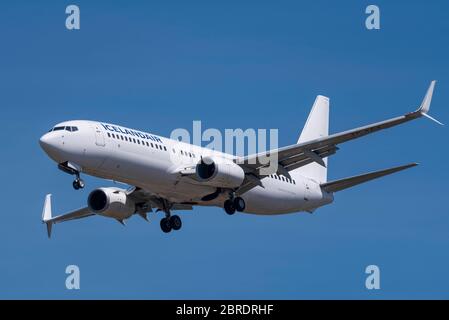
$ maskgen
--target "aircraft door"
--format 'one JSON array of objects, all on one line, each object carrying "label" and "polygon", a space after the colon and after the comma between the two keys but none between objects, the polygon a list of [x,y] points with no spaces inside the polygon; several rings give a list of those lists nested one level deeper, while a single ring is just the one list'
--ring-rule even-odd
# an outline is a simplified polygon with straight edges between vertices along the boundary
[{"label": "aircraft door", "polygon": [[96,124],[94,128],[95,134],[95,142],[97,146],[101,146],[104,147],[105,145],[105,140],[103,132],[99,126],[97,125]]}]

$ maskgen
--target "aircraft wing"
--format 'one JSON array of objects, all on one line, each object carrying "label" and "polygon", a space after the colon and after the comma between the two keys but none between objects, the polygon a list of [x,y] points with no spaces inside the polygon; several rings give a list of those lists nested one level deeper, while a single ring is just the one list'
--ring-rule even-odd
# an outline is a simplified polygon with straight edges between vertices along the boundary
[{"label": "aircraft wing", "polygon": [[[441,123],[428,115],[429,110],[436,81],[432,81],[420,106],[417,110],[398,117],[338,133],[317,139],[257,154],[251,155],[237,159],[236,163],[240,165],[251,178],[246,180],[237,192],[241,194],[248,191],[260,183],[260,178],[264,177],[260,173],[260,169],[269,166],[269,160],[277,156],[277,173],[287,176],[289,176],[288,172],[295,169],[306,165],[310,163],[315,162],[323,166],[326,166],[322,159],[331,155],[335,154],[338,149],[337,145],[385,129],[413,120],[417,119],[424,116],[440,124]],[[257,184],[254,178],[259,179],[259,183]]]},{"label": "aircraft wing", "polygon": [[335,192],[343,190],[366,182],[372,180],[391,174],[419,165],[416,163],[411,163],[409,164],[400,166],[369,173],[364,174],[342,179],[321,184],[321,186],[325,191],[330,192]]},{"label": "aircraft wing", "polygon": [[[147,212],[151,212],[153,208],[157,208],[157,211],[174,210],[172,211],[181,210],[193,210],[192,204],[186,203],[173,203],[163,198],[157,196],[148,191],[145,190],[138,187],[132,187],[126,191],[125,189],[127,195],[134,200],[138,208],[135,213],[139,215],[147,221]],[[52,215],[51,194],[46,194],[42,215],[42,222],[46,224],[48,236],[50,239],[53,224],[73,220],[84,218],[95,215],[95,213],[91,212],[88,207],[81,208],[77,210],[53,217]],[[123,220],[118,222],[123,224]]]},{"label": "aircraft wing", "polygon": [[52,218],[51,199],[51,194],[47,194],[45,199],[44,206],[42,214],[42,219],[43,223],[46,223],[48,236],[50,239],[51,235],[52,225],[58,223],[71,220],[79,219],[95,215],[95,214],[91,212],[87,207],[83,208],[61,215]]}]

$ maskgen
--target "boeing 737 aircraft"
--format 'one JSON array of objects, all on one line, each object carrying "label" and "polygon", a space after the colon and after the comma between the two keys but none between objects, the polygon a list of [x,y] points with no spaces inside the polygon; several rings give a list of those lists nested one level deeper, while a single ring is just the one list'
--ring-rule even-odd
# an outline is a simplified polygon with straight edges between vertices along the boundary
[{"label": "boeing 737 aircraft", "polygon": [[[223,207],[228,215],[240,212],[264,215],[272,215],[296,212],[312,212],[318,208],[333,202],[334,193],[359,184],[418,165],[414,163],[333,181],[327,181],[327,158],[337,152],[339,144],[425,116],[440,123],[428,115],[435,84],[433,80],[420,106],[416,111],[398,117],[339,133],[329,135],[329,98],[318,95],[297,143],[289,146],[256,154],[240,157],[173,140],[148,133],[102,122],[80,120],[63,122],[55,126],[40,138],[40,145],[49,157],[57,163],[60,170],[75,176],[72,187],[79,189],[84,187],[81,173],[130,185],[128,189],[105,187],[94,190],[88,195],[87,206],[72,212],[52,217],[51,194],[46,195],[42,217],[50,237],[53,224],[97,215],[113,218],[122,223],[136,213],[146,220],[148,212],[161,211],[166,214],[159,224],[164,233],[180,229],[182,224],[179,216],[171,213],[178,210],[191,210],[195,205]],[[265,172],[269,162],[264,160],[277,155],[277,164],[275,172]]]}]

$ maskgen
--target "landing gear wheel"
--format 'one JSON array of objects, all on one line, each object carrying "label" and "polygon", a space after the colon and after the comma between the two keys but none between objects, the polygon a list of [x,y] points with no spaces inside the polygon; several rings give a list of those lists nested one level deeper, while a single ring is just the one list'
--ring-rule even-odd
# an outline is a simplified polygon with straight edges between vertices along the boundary
[{"label": "landing gear wheel", "polygon": [[169,218],[163,218],[162,220],[161,218],[160,225],[161,229],[164,233],[168,233],[172,230],[172,226]]},{"label": "landing gear wheel", "polygon": [[224,208],[225,212],[229,215],[233,215],[235,213],[236,209],[235,209],[233,201],[229,200],[226,200],[224,203]]},{"label": "landing gear wheel", "polygon": [[176,231],[181,229],[182,225],[182,222],[179,216],[178,215],[174,215],[169,218],[169,222],[172,228],[172,229]]},{"label": "landing gear wheel", "polygon": [[81,179],[75,179],[72,184],[74,189],[76,190],[84,188],[85,184],[83,180]]},{"label": "landing gear wheel", "polygon": [[245,210],[246,205],[244,199],[240,197],[236,197],[233,201],[233,205],[236,211],[241,212]]}]

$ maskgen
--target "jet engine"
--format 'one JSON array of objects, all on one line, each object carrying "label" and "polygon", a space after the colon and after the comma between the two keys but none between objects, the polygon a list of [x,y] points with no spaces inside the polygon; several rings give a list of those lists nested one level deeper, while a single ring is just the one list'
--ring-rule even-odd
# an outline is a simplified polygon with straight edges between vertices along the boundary
[{"label": "jet engine", "polygon": [[127,219],[134,214],[136,210],[136,206],[133,200],[128,197],[125,190],[117,188],[100,188],[95,190],[94,190],[89,194],[87,203],[90,210],[96,214],[121,220]]},{"label": "jet engine", "polygon": [[235,188],[240,186],[244,180],[245,176],[244,170],[239,166],[232,161],[227,159],[222,158],[210,157],[203,157],[200,161],[196,166],[196,179],[204,184],[216,187],[229,188]]}]

